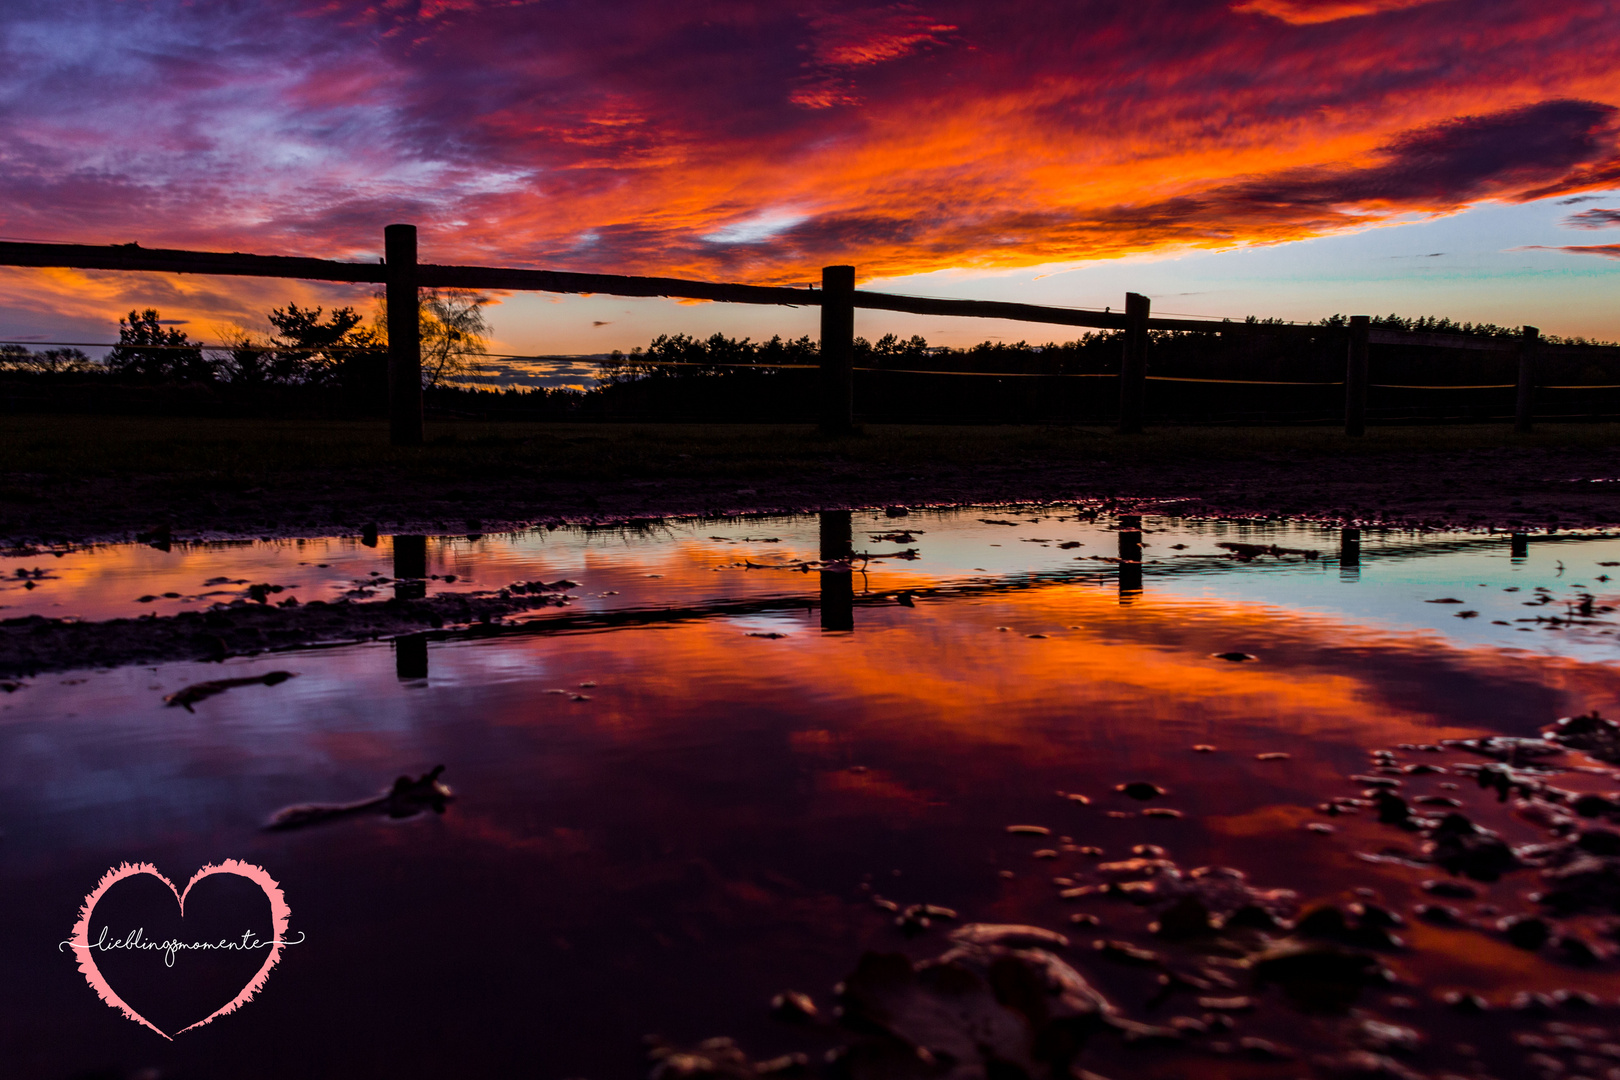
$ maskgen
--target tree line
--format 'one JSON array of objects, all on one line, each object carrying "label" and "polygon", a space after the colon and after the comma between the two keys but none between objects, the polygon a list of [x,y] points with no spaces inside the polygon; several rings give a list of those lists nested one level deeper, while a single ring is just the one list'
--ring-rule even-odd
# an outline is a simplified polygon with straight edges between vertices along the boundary
[{"label": "tree line", "polygon": [[[36,352],[23,345],[0,345],[0,370],[54,374],[102,374],[145,383],[336,387],[356,381],[357,372],[375,372],[387,365],[386,300],[378,294],[370,320],[349,305],[326,313],[322,307],[302,308],[292,302],[265,315],[272,331],[266,335],[239,328],[227,328],[219,345],[193,341],[184,330],[165,321],[156,309],[133,310],[119,322],[119,343],[99,361],[77,348],[54,348]],[[483,309],[492,301],[469,290],[446,289],[423,292],[419,317],[424,387],[437,387],[476,373],[482,356],[486,355],[490,329]]]},{"label": "tree line", "polygon": [[[1063,374],[1099,373],[1117,368],[1122,331],[1096,331],[1067,342],[984,342],[964,348],[934,346],[918,334],[904,340],[891,332],[874,342],[858,336],[853,343],[855,367],[883,370],[913,370],[1058,373]],[[819,344],[808,336],[788,341],[776,335],[767,341],[729,338],[717,333],[705,339],[683,334],[660,334],[645,348],[638,347],[627,353],[616,350],[599,363],[598,380],[606,386],[648,379],[722,376],[819,364]],[[1494,338],[1518,338],[1521,329],[1488,323],[1459,322],[1441,317],[1409,317],[1394,314],[1370,319],[1373,328]],[[1190,360],[1200,354],[1227,357],[1234,343],[1202,331],[1150,331],[1150,341],[1164,353]],[[1322,342],[1334,341],[1349,326],[1348,316],[1332,315],[1315,324],[1323,330]],[[1266,326],[1295,326],[1282,320],[1250,318],[1240,325],[1246,330],[1259,330],[1253,338],[1264,343]],[[1615,344],[1543,334],[1542,341],[1552,344]],[[1288,350],[1298,339],[1285,339],[1280,347]]]}]

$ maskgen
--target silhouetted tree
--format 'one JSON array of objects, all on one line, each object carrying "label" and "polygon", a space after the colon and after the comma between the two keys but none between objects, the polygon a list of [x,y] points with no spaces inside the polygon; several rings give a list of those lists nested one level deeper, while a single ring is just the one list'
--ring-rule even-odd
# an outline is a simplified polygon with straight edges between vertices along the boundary
[{"label": "silhouetted tree", "polygon": [[301,309],[294,303],[283,309],[274,309],[267,317],[276,330],[272,343],[276,346],[269,376],[278,381],[329,384],[338,380],[345,364],[354,362],[358,353],[379,354],[382,346],[375,331],[360,325],[363,317],[352,308],[347,306],[334,310],[323,323],[321,317],[323,308]]},{"label": "silhouetted tree", "polygon": [[116,374],[133,375],[155,380],[187,382],[212,381],[216,374],[216,363],[206,356],[198,343],[190,341],[183,330],[163,327],[158,311],[147,309],[141,312],[131,311],[127,319],[120,319],[119,344],[107,357],[107,368]]},{"label": "silhouetted tree", "polygon": [[[420,351],[423,387],[435,387],[464,376],[476,374],[479,369],[479,359],[486,354],[490,328],[482,309],[492,301],[472,290],[456,289],[430,289],[422,291],[419,306]],[[386,346],[387,311],[386,294],[378,292],[373,320],[377,342]]]}]

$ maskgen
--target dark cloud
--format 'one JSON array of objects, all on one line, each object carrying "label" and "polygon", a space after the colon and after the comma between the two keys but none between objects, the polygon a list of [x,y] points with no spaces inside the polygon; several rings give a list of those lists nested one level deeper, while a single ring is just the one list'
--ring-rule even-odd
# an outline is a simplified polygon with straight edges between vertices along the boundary
[{"label": "dark cloud", "polygon": [[1611,209],[1595,208],[1590,210],[1579,212],[1563,220],[1561,224],[1566,227],[1584,229],[1599,229],[1620,226],[1620,209]]},{"label": "dark cloud", "polygon": [[1610,244],[1608,245],[1582,245],[1560,246],[1530,245],[1513,250],[1542,250],[1561,251],[1566,253],[1584,255],[1595,255],[1604,257],[1620,259],[1620,244]]},{"label": "dark cloud", "polygon": [[1554,183],[1597,157],[1620,162],[1611,127],[1617,108],[1591,101],[1556,100],[1493,115],[1464,117],[1403,135],[1382,148],[1383,162],[1369,167],[1299,169],[1227,187],[1212,196],[1231,210],[1291,214],[1350,206],[1452,206],[1486,197]]}]

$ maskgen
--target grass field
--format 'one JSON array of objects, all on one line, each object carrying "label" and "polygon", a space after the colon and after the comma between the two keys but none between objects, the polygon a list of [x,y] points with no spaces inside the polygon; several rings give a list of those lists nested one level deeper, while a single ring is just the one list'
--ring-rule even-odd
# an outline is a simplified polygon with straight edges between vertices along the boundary
[{"label": "grass field", "polygon": [[184,476],[249,479],[291,474],[385,473],[439,479],[513,471],[532,477],[577,480],[680,477],[763,478],[845,463],[971,467],[988,463],[1077,464],[1087,462],[1159,464],[1267,459],[1355,459],[1507,449],[1599,451],[1620,447],[1620,424],[1557,424],[1520,436],[1505,425],[1404,426],[1372,429],[1361,439],[1350,439],[1331,427],[1163,428],[1130,437],[1095,428],[1016,426],[871,426],[859,435],[830,439],[807,426],[602,424],[432,423],[422,448],[390,448],[385,424],[375,422],[161,419],[70,416],[0,416],[0,450],[6,472],[50,479]]},{"label": "grass field", "polygon": [[390,448],[384,423],[16,416],[0,418],[0,544],[129,538],[163,524],[177,535],[330,535],[372,523],[406,532],[565,521],[600,521],[841,507],[1085,500],[1196,502],[1201,516],[1278,516],[1430,528],[1604,525],[1620,521],[1620,484],[1585,482],[1620,477],[1620,425],[1549,425],[1523,436],[1500,424],[1377,428],[1354,440],[1331,428],[1162,428],[1132,437],[1094,428],[1019,426],[871,426],[858,435],[831,438],[807,426],[433,423],[421,448]]}]

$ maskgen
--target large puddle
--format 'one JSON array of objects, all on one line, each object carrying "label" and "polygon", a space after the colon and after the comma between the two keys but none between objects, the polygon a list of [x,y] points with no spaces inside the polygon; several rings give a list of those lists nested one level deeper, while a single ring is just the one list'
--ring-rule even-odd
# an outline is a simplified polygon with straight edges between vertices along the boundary
[{"label": "large puddle", "polygon": [[[1484,735],[1534,737],[1560,717],[1620,710],[1615,634],[1620,538],[1367,534],[1349,559],[1337,531],[1272,523],[1141,522],[1049,507],[668,523],[637,530],[569,530],[506,536],[310,540],[8,553],[0,618],[162,615],[238,599],[385,599],[395,589],[477,591],[565,578],[572,601],[489,633],[297,650],[223,661],[40,674],[0,698],[0,894],[4,915],[0,1056],[18,1077],[646,1076],[646,1034],[695,1051],[659,1065],[669,1077],[732,1053],[702,1040],[729,1035],[751,1063],[804,1052],[812,1075],[1048,1075],[1049,1046],[1007,1049],[986,1018],[928,981],[876,991],[854,973],[864,951],[936,958],[965,923],[1025,924],[1068,936],[1058,956],[1118,1009],[1073,1061],[1100,1076],[1605,1076],[1620,1062],[1619,861],[1600,828],[1620,802],[1572,800],[1620,787],[1602,760],[1439,746]],[[261,866],[284,888],[293,939],[257,998],[169,1042],[97,1000],[66,947],[82,900],[110,866],[147,862],[177,881],[226,858]],[[106,959],[172,1031],[196,1018],[163,989],[214,961],[182,952],[163,976],[161,954]],[[408,799],[267,830],[286,807],[355,804],[440,765],[454,800]],[[772,996],[791,989],[813,997],[826,1023],[785,1023],[770,1014]],[[186,685],[279,672],[290,677],[166,705]],[[1595,864],[1590,892],[1550,909],[1575,857]],[[1042,1026],[991,973],[986,1008]],[[1450,809],[1501,835],[1498,848],[1441,821]],[[831,1022],[841,979],[864,1035]],[[1554,841],[1587,833],[1578,855]]]}]

